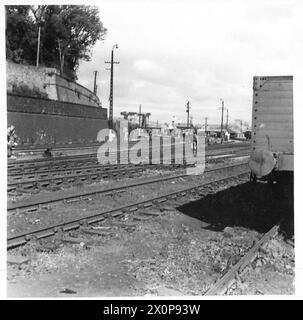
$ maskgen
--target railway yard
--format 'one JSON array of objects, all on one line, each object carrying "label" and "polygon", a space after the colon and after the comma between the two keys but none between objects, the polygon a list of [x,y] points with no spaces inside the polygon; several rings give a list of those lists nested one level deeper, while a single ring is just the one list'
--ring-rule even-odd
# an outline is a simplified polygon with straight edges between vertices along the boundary
[{"label": "railway yard", "polygon": [[[2,225],[6,234],[5,260],[0,271],[6,286],[1,286],[3,296],[12,300],[95,300],[98,317],[128,316],[132,318],[143,314],[168,315],[204,315],[207,308],[195,302],[199,300],[279,300],[299,297],[302,266],[299,254],[300,218],[294,193],[294,86],[298,87],[297,65],[294,60],[300,47],[301,24],[300,7],[295,3],[221,1],[106,1],[101,4],[55,4],[7,5],[3,6],[5,42],[5,79],[2,86],[7,137],[6,172],[6,212]],[[73,313],[92,311],[91,306],[82,308],[78,304],[64,309],[69,319]],[[30,308],[10,308],[10,312],[29,310],[31,316],[45,314],[47,307],[40,313]]]},{"label": "railway yard", "polygon": [[293,210],[293,183],[287,179],[281,183],[251,182],[248,163],[250,152],[250,144],[246,142],[206,147],[206,169],[202,175],[186,175],[186,164],[150,164],[148,159],[139,164],[99,164],[95,152],[84,153],[74,150],[49,158],[35,156],[25,157],[21,156],[8,162],[7,245],[7,295],[11,297],[132,296],[181,296],[294,294],[294,243]]}]

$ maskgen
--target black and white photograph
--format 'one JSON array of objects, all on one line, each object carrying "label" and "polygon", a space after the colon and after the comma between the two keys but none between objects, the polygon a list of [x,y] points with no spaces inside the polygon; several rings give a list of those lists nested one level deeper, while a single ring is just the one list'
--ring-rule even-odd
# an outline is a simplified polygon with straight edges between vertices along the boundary
[{"label": "black and white photograph", "polygon": [[[3,193],[1,222],[2,228],[1,276],[6,299],[101,299],[105,298],[148,299],[170,298],[229,299],[276,297],[296,297],[300,292],[298,279],[302,279],[302,261],[297,257],[300,222],[294,183],[299,177],[294,172],[294,149],[299,164],[297,144],[301,137],[295,134],[294,115],[298,65],[294,61],[303,45],[300,1],[176,0],[107,0],[96,2],[49,3],[42,0],[33,4],[4,2],[1,13],[3,50],[2,69],[2,130],[7,132],[7,149],[3,148]],[[199,314],[199,305],[193,305],[185,310],[173,309],[176,314]],[[122,311],[112,307],[107,314],[120,315]]]}]

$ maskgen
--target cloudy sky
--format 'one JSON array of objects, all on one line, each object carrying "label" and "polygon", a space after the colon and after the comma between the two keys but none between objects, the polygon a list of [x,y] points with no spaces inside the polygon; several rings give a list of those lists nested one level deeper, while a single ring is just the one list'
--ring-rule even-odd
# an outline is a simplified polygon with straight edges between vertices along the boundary
[{"label": "cloudy sky", "polygon": [[250,123],[252,95],[252,80],[254,75],[294,75],[293,57],[294,53],[294,45],[302,35],[299,29],[301,22],[296,14],[296,1],[222,1],[168,0],[164,1],[130,0],[105,0],[98,3],[101,19],[108,31],[105,41],[99,43],[94,47],[92,61],[80,64],[78,83],[93,88],[93,70],[99,70],[98,93],[104,107],[108,107],[110,73],[103,61],[109,60],[112,46],[117,43],[119,48],[115,50],[115,59],[121,62],[114,67],[114,116],[119,116],[121,111],[137,111],[140,103],[144,112],[152,112],[151,120],[171,121],[173,116],[181,120],[186,120],[185,104],[189,99],[194,123],[204,123],[204,117],[209,117],[209,123],[220,123],[220,98],[224,99],[226,106],[229,110],[230,121],[241,119]]}]

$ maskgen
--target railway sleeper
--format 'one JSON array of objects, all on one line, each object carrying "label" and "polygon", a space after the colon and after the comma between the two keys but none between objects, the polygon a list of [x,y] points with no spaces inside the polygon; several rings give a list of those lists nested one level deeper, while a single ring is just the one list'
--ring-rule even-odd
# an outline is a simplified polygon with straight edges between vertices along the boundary
[{"label": "railway sleeper", "polygon": [[131,212],[129,213],[134,212],[138,210],[138,206],[133,207],[129,208],[129,210],[127,211]]},{"label": "railway sleeper", "polygon": [[58,179],[60,180],[55,180],[51,181],[53,182],[53,185],[60,185],[65,182],[64,179]]},{"label": "railway sleeper", "polygon": [[152,202],[150,202],[143,204],[144,209],[145,208],[150,207],[153,205]]},{"label": "railway sleeper", "polygon": [[133,218],[133,220],[144,221],[151,219],[150,218],[150,216],[144,216],[138,215],[134,215]]},{"label": "railway sleeper", "polygon": [[78,238],[66,236],[65,235],[62,239],[61,238],[62,242],[74,244],[81,244],[79,245],[84,244],[82,245],[92,244],[92,240],[89,240],[85,238]]},{"label": "railway sleeper", "polygon": [[59,249],[60,245],[63,242],[59,241],[51,242],[48,241],[48,242],[42,244],[42,243],[36,246],[38,247],[34,248],[39,252],[44,252],[49,253],[54,251],[58,249]]},{"label": "railway sleeper", "polygon": [[157,202],[160,203],[164,202],[168,200],[166,197],[164,197],[159,199],[158,198]]},{"label": "railway sleeper", "polygon": [[81,201],[82,200],[78,197],[76,198],[66,199],[65,198],[64,203],[69,204]]},{"label": "railway sleeper", "polygon": [[88,225],[97,223],[101,222],[105,220],[105,217],[101,216],[99,217],[98,217],[87,220]]},{"label": "railway sleeper", "polygon": [[45,182],[40,182],[40,187],[47,187],[51,185],[50,181],[43,181]]},{"label": "railway sleeper", "polygon": [[175,211],[175,208],[173,206],[169,206],[165,205],[167,206],[161,206],[160,205],[159,210],[163,212],[164,211]]},{"label": "railway sleeper", "polygon": [[18,176],[8,177],[8,181],[10,182],[14,182],[22,180],[24,178],[23,175]]},{"label": "railway sleeper", "polygon": [[45,178],[49,176],[49,174],[47,173],[42,173],[44,174],[40,174],[39,177],[41,178]]},{"label": "railway sleeper", "polygon": [[104,230],[100,229],[98,230],[87,227],[81,227],[80,229],[80,233],[81,232],[88,234],[94,235],[105,236],[112,235],[112,231],[108,230]]},{"label": "railway sleeper", "polygon": [[11,186],[7,188],[7,192],[17,191],[17,187],[15,186]]},{"label": "railway sleeper", "polygon": [[28,242],[24,239],[18,239],[20,240],[8,241],[7,246],[8,249],[13,249],[13,248],[21,246],[26,244]]},{"label": "railway sleeper", "polygon": [[89,201],[93,200],[93,198],[88,196],[81,196],[80,199],[82,201]]},{"label": "railway sleeper", "polygon": [[118,211],[113,213],[111,216],[114,217],[120,216],[125,214],[126,213],[128,212],[126,211],[121,211],[123,210],[119,211],[121,210]]},{"label": "railway sleeper", "polygon": [[142,210],[144,211],[138,211],[138,214],[142,215],[151,216],[159,216],[163,214],[162,212],[158,211],[148,211]]},{"label": "railway sleeper", "polygon": [[64,226],[62,229],[64,232],[74,230],[79,228],[80,226],[80,224],[79,223],[75,223],[67,226]]},{"label": "railway sleeper", "polygon": [[25,191],[30,189],[34,189],[32,188],[37,187],[37,183],[27,183],[29,184],[24,184],[20,186],[21,188],[19,189],[24,190],[25,190]]},{"label": "railway sleeper", "polygon": [[37,206],[33,206],[25,208],[22,212],[23,213],[31,213],[37,211],[38,211],[39,207],[39,205]]}]

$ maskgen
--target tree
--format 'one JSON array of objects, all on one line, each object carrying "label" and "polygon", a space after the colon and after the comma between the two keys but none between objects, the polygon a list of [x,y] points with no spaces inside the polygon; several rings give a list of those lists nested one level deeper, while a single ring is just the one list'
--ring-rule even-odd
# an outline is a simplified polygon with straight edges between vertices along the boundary
[{"label": "tree", "polygon": [[31,58],[35,53],[34,45],[35,41],[35,28],[32,20],[29,14],[30,10],[30,6],[6,6],[6,54],[7,58],[17,63],[27,63],[31,64]]},{"label": "tree", "polygon": [[[72,79],[77,79],[76,72],[81,60],[90,61],[92,53],[92,48],[98,40],[104,40],[107,32],[99,18],[99,13],[97,8],[92,6],[78,5],[46,5],[44,6],[6,6],[7,29],[6,31],[7,59],[10,59],[17,63],[35,64],[37,52],[37,38],[39,27],[41,35],[40,50],[40,64],[47,67],[54,67],[59,69],[62,75]],[[19,55],[16,60],[14,53]]]}]

